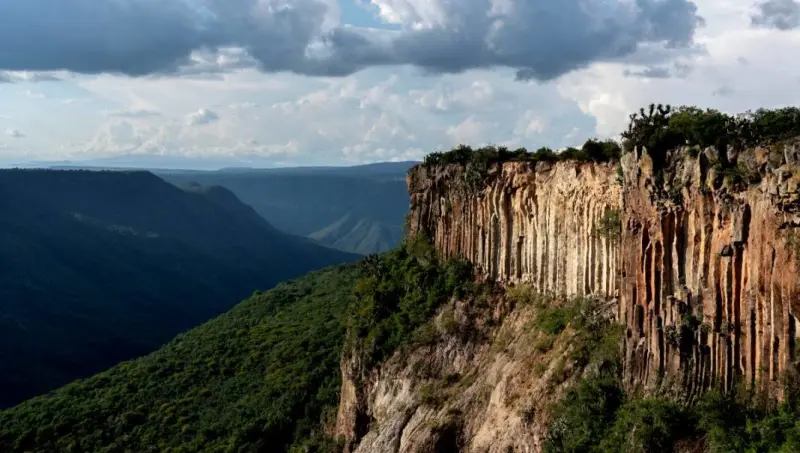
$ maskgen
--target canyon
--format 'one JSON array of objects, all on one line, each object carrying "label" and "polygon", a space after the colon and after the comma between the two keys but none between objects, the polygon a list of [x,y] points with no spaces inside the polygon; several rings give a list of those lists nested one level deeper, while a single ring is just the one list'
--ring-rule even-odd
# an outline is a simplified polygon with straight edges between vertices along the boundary
[{"label": "canyon", "polygon": [[[741,383],[782,399],[781,377],[798,358],[795,351],[798,328],[800,229],[800,140],[793,139],[768,147],[757,147],[738,152],[707,147],[678,147],[656,161],[641,146],[623,155],[619,162],[590,162],[571,160],[548,162],[506,161],[492,164],[484,174],[464,165],[419,165],[410,171],[407,180],[411,197],[408,236],[424,235],[442,257],[462,257],[472,262],[480,278],[499,283],[507,289],[524,286],[539,294],[598,297],[606,300],[612,317],[623,327],[623,385],[628,393],[665,394],[688,402],[712,388],[730,389]],[[403,357],[395,357],[377,369],[363,369],[356,350],[345,354],[342,361],[343,388],[334,434],[346,438],[346,451],[540,451],[545,406],[562,392],[568,382],[553,377],[562,373],[564,349],[558,341],[546,354],[531,347],[537,340],[526,327],[534,316],[528,307],[514,307],[507,297],[496,297],[478,312],[468,301],[454,301],[442,311],[453,311],[458,329],[483,318],[479,331],[495,340],[482,342],[446,331],[437,317],[441,340],[434,345],[423,345]],[[420,362],[440,376],[472,376],[433,408],[421,395],[431,380],[419,375]],[[582,370],[575,370],[569,379],[578,379]],[[498,337],[507,337],[498,348]]]}]

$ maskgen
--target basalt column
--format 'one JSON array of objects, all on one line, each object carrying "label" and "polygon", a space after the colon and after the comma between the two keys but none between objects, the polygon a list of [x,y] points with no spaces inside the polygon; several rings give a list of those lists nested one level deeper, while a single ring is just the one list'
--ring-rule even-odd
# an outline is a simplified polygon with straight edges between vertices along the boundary
[{"label": "basalt column", "polygon": [[472,261],[484,276],[502,282],[527,282],[537,290],[574,295],[599,294],[612,296],[616,293],[619,249],[617,238],[597,234],[597,226],[603,217],[621,209],[621,188],[614,165],[570,162],[532,165],[518,162],[509,162],[495,167],[486,178],[486,183],[481,189],[471,190],[462,185],[464,168],[452,166],[413,169],[409,175],[411,195],[410,234],[427,234],[440,253],[447,257],[462,256]]}]

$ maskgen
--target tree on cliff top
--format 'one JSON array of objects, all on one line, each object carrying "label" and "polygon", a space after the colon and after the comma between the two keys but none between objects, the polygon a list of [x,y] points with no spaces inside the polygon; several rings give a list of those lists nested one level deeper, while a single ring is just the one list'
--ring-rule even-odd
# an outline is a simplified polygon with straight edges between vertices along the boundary
[{"label": "tree on cliff top", "polygon": [[[730,145],[736,149],[775,143],[800,135],[800,107],[787,107],[773,110],[761,109],[736,115],[729,115],[714,109],[702,109],[692,106],[682,106],[674,109],[670,106],[650,104],[648,109],[643,108],[638,112],[631,115],[628,129],[621,134],[625,151],[630,152],[637,147],[644,147],[657,164],[665,159],[667,151],[683,146],[715,147],[719,150],[726,150]],[[726,153],[719,153],[720,163],[725,167],[728,163]]]}]

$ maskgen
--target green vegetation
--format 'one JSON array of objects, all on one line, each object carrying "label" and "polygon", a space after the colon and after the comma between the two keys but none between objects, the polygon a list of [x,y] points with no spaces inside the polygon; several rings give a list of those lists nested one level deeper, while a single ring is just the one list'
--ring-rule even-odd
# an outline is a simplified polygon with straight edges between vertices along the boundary
[{"label": "green vegetation", "polygon": [[543,147],[534,152],[529,152],[524,147],[512,151],[505,147],[492,146],[474,149],[466,145],[461,145],[447,152],[435,152],[427,155],[422,165],[428,169],[439,166],[458,165],[464,168],[463,178],[459,181],[464,191],[468,193],[476,192],[484,186],[492,168],[496,164],[506,162],[526,162],[533,165],[539,162],[554,162],[568,160],[602,162],[617,161],[621,154],[621,148],[617,143],[611,140],[601,141],[594,139],[589,139],[580,149],[568,148],[558,153],[547,147]]},{"label": "green vegetation", "polygon": [[612,243],[617,243],[620,239],[622,228],[621,214],[619,209],[607,209],[596,227],[596,234],[606,239]]},{"label": "green vegetation", "polygon": [[401,247],[381,256],[369,256],[362,263],[362,279],[355,285],[359,303],[354,309],[349,328],[351,348],[358,345],[367,366],[376,366],[387,358],[399,347],[424,339],[425,330],[417,331],[430,320],[438,308],[453,297],[462,297],[472,291],[472,269],[469,263],[464,259],[440,260],[432,246],[420,235]]},{"label": "green vegetation", "polygon": [[749,183],[757,182],[757,175],[728,163],[727,150],[729,146],[739,150],[758,145],[771,145],[800,135],[800,108],[790,107],[772,110],[761,109],[736,115],[729,115],[713,109],[701,109],[691,106],[682,106],[675,108],[669,105],[652,104],[631,115],[627,130],[622,132],[622,147],[613,140],[602,141],[594,139],[587,140],[580,149],[569,147],[557,153],[545,146],[532,153],[523,148],[513,150],[503,147],[492,146],[474,149],[466,145],[461,145],[449,151],[431,153],[424,160],[423,167],[428,168],[451,165],[458,165],[464,167],[463,188],[470,193],[483,187],[492,167],[496,164],[510,161],[535,163],[568,160],[596,162],[616,162],[624,152],[630,152],[637,148],[645,147],[652,158],[657,169],[663,168],[667,152],[685,145],[689,154],[695,157],[699,149],[712,146],[719,150],[718,165],[736,183],[742,182]]},{"label": "green vegetation", "polygon": [[152,352],[179,334],[220,314],[258,289],[267,289],[282,281],[330,265],[352,260],[357,256],[314,245],[307,240],[279,232],[224,188],[214,187],[183,191],[147,172],[0,170],[0,333],[0,408],[7,407],[70,382],[103,371],[120,362]]},{"label": "green vegetation", "polygon": [[[779,405],[757,393],[741,390],[726,395],[716,392],[705,393],[697,404],[686,406],[658,397],[644,397],[626,394],[620,381],[621,361],[619,351],[620,328],[601,318],[584,316],[597,310],[590,301],[575,299],[562,307],[549,309],[539,314],[541,331],[563,331],[564,322],[578,334],[572,341],[573,349],[568,358],[583,366],[584,374],[551,409],[551,421],[544,451],[552,453],[655,453],[674,451],[679,444],[687,451],[705,451],[713,453],[784,453],[800,451],[800,388],[794,370],[785,378],[786,400]],[[674,333],[680,342],[681,330],[693,331],[702,327],[693,316],[688,315],[682,320],[680,328]]]},{"label": "green vegetation", "polygon": [[353,286],[360,275],[356,266],[348,265],[316,272],[249,299],[225,314],[178,337],[160,350],[143,358],[121,364],[89,379],[75,382],[48,395],[28,401],[15,408],[0,413],[0,451],[7,452],[200,452],[264,452],[285,451],[293,444],[323,444],[328,442],[318,437],[305,441],[318,429],[321,417],[338,403],[340,353],[344,341],[347,310],[353,303]]},{"label": "green vegetation", "polygon": [[316,272],[266,292],[259,292],[227,313],[180,336],[161,349],[141,359],[126,362],[86,380],[73,383],[46,396],[35,398],[0,414],[0,452],[108,452],[125,451],[148,452],[198,452],[338,451],[336,442],[323,436],[321,425],[335,411],[340,383],[339,362],[349,327],[351,347],[360,344],[367,366],[377,366],[398,348],[424,340],[427,322],[444,302],[472,291],[472,268],[463,260],[440,261],[426,240],[419,238],[383,256],[369,256],[360,263]]},{"label": "green vegetation", "polygon": [[580,149],[570,147],[558,153],[544,146],[533,153],[522,147],[512,151],[505,147],[490,146],[476,149],[466,145],[461,145],[447,152],[435,152],[426,156],[422,166],[429,168],[435,166],[452,165],[473,166],[477,169],[489,169],[493,164],[511,161],[528,162],[552,162],[568,160],[606,162],[618,160],[622,152],[620,146],[612,140],[601,141],[596,139],[588,139]]},{"label": "green vegetation", "polygon": [[663,167],[667,151],[683,146],[703,148],[714,145],[719,151],[720,164],[725,168],[729,167],[726,151],[728,146],[740,150],[749,147],[776,143],[800,135],[800,108],[790,107],[772,110],[761,109],[732,116],[713,109],[701,109],[690,106],[675,107],[651,104],[647,109],[643,108],[637,113],[631,114],[628,129],[622,133],[624,151],[629,152],[636,147],[645,147],[653,159],[657,168]]}]

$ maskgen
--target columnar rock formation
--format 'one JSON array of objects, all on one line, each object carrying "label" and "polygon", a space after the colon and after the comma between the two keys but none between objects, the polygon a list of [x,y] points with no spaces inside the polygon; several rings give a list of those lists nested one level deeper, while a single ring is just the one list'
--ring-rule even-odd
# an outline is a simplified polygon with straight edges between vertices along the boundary
[{"label": "columnar rock formation", "polygon": [[409,175],[408,180],[411,195],[410,234],[425,233],[442,254],[448,257],[460,255],[472,261],[485,276],[504,282],[528,282],[540,291],[568,294],[595,294],[612,295],[616,292],[618,260],[618,249],[614,239],[597,234],[597,225],[607,212],[619,212],[622,192],[614,166],[573,162],[541,163],[536,166],[521,162],[510,162],[494,167],[486,177],[486,187],[471,191],[464,182],[466,169],[456,166],[426,168],[417,166]]},{"label": "columnar rock formation", "polygon": [[627,327],[625,373],[629,386],[652,389],[665,376],[678,383],[684,395],[691,397],[715,384],[728,389],[743,378],[746,383],[767,389],[780,396],[780,376],[794,358],[798,303],[798,235],[793,228],[800,226],[798,214],[800,172],[795,164],[796,143],[785,146],[752,150],[738,155],[728,171],[719,170],[716,151],[708,148],[696,158],[685,157],[686,150],[678,150],[663,169],[654,169],[649,156],[626,155],[622,162],[625,177],[620,312]]},{"label": "columnar rock formation", "polygon": [[[467,170],[459,166],[418,167],[410,172],[408,181],[411,194],[410,235],[425,233],[444,256],[462,255],[473,262],[482,274],[501,282],[527,282],[537,290],[572,295],[596,294],[619,298],[619,319],[626,325],[625,350],[625,377],[629,388],[652,389],[666,380],[677,383],[689,397],[718,384],[728,388],[741,378],[751,385],[757,383],[780,395],[779,377],[795,357],[794,348],[798,332],[800,225],[800,140],[783,145],[730,155],[731,165],[722,170],[715,149],[672,151],[661,168],[655,168],[648,154],[640,150],[623,157],[619,173],[616,165],[578,162],[538,163],[508,162],[495,166],[485,177],[483,188],[469,190]],[[597,226],[607,212],[621,211],[621,240],[598,234]]]}]

